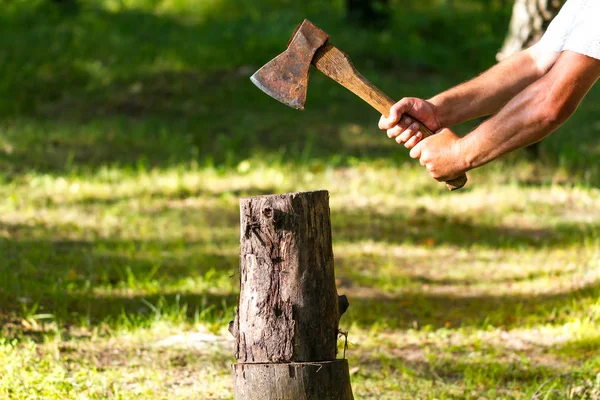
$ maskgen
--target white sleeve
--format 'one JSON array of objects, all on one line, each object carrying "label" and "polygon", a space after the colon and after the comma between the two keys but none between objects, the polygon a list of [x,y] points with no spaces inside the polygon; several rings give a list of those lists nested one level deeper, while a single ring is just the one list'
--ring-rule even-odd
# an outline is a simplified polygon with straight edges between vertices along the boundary
[{"label": "white sleeve", "polygon": [[568,0],[554,19],[543,36],[539,43],[541,48],[558,52],[567,50],[586,55],[600,60],[600,0]]}]

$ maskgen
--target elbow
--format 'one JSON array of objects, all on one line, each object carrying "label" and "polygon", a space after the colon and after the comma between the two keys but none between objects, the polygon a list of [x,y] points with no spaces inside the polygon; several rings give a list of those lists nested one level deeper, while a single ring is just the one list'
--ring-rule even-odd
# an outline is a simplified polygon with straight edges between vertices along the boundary
[{"label": "elbow", "polygon": [[571,116],[575,109],[567,102],[560,100],[551,98],[541,104],[540,119],[544,126],[553,130],[557,128],[561,125]]},{"label": "elbow", "polygon": [[578,106],[578,101],[575,100],[571,94],[571,91],[561,87],[556,87],[549,77],[545,77],[541,82],[540,90],[537,92],[540,121],[544,126],[553,130],[561,125],[571,116]]}]

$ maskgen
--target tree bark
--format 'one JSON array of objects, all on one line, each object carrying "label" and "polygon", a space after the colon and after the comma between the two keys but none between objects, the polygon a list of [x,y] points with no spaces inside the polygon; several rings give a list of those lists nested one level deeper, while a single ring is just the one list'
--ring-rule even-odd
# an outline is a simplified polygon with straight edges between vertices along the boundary
[{"label": "tree bark", "polygon": [[339,360],[315,363],[246,364],[233,364],[235,395],[236,400],[300,400],[304,399],[319,400],[325,399],[338,400],[352,400],[353,396],[350,381],[347,360]]},{"label": "tree bark", "polygon": [[[339,317],[347,306],[345,295],[338,298],[335,282],[329,208],[327,191],[312,192],[252,197],[240,200],[241,223],[240,294],[235,320],[230,327],[235,340],[235,356],[238,361],[233,367],[236,399],[292,399],[296,400],[330,398],[345,400],[352,399],[346,360],[336,360]],[[326,397],[324,393],[348,393],[342,397]]]},{"label": "tree bark", "polygon": [[260,196],[240,200],[241,224],[240,297],[234,330],[236,334],[236,358],[242,362],[278,362],[334,360],[336,353],[339,316],[333,264],[328,196],[326,191]]},{"label": "tree bark", "polygon": [[288,399],[292,400],[331,399],[349,400],[353,398],[346,360],[336,360],[339,318],[348,306],[347,298],[336,293],[329,211],[329,193],[325,191],[251,197],[240,200],[240,295],[235,319],[229,328],[235,339],[235,356],[238,361],[233,367],[236,399]]},{"label": "tree bark", "polygon": [[501,61],[522,50],[534,44],[540,39],[552,20],[557,14],[564,3],[564,0],[516,0],[513,9],[511,20],[509,26],[509,31],[501,49],[497,55],[497,60]]}]

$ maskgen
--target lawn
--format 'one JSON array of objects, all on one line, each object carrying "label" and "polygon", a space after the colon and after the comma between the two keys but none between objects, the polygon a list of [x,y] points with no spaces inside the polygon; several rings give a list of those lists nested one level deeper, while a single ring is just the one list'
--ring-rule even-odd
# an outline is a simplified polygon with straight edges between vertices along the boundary
[{"label": "lawn", "polygon": [[[226,328],[234,314],[238,289],[239,197],[319,189],[329,190],[338,292],[349,296],[350,306],[340,325],[349,332],[348,360],[356,399],[600,399],[600,88],[593,89],[570,121],[542,143],[540,160],[519,152],[470,173],[468,188],[452,193],[434,181],[398,146],[377,129],[378,114],[345,90],[313,70],[305,112],[294,111],[265,96],[247,79],[258,67],[282,50],[296,24],[307,16],[331,34],[333,42],[350,54],[362,73],[396,99],[406,95],[429,96],[463,80],[492,64],[508,24],[510,3],[472,0],[395,2],[391,27],[377,32],[347,26],[341,1],[127,0],[80,1],[78,8],[61,7],[44,0],[11,0],[0,8],[0,293],[0,399],[107,399],[233,399],[229,365],[234,361],[231,338]],[[456,128],[465,134],[473,124]]]}]

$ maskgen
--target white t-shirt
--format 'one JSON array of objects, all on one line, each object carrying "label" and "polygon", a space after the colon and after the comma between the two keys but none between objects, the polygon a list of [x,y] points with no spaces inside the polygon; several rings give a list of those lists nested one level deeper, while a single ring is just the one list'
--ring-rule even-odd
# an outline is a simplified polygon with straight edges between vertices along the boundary
[{"label": "white t-shirt", "polygon": [[567,0],[557,15],[552,21],[539,43],[540,46],[557,52],[567,50],[582,54],[593,58],[600,59],[600,0]]}]

